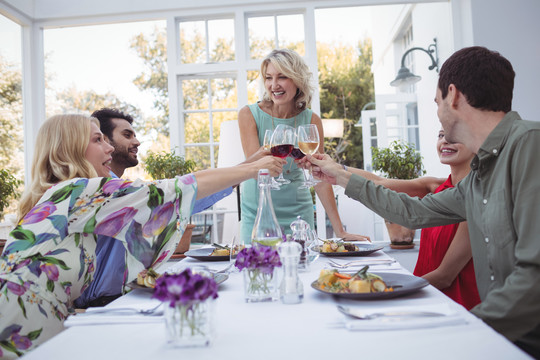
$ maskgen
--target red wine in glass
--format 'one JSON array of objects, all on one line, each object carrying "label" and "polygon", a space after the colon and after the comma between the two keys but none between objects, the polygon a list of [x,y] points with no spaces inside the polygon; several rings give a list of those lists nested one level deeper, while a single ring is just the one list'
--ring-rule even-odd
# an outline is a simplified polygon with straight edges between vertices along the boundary
[{"label": "red wine in glass", "polygon": [[271,147],[271,153],[272,155],[277,157],[284,158],[288,156],[291,152],[293,149],[293,145],[291,144],[284,144],[280,145],[276,145]]},{"label": "red wine in glass", "polygon": [[298,148],[293,148],[290,155],[295,159],[298,160],[304,157],[306,155]]}]

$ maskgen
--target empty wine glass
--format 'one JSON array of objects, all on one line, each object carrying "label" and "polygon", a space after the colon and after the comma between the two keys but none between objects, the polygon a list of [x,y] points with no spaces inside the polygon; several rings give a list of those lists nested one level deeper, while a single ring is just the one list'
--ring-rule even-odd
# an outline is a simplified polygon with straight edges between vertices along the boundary
[{"label": "empty wine glass", "polygon": [[[265,133],[263,141],[263,149],[268,150],[272,149],[271,148],[271,140],[273,132],[273,130],[268,129],[264,131],[266,132]],[[274,190],[279,190],[280,188],[280,184],[273,178],[272,177],[271,184],[271,189]]]},{"label": "empty wine glass", "polygon": [[[300,125],[298,129],[298,140],[299,148],[304,154],[308,155],[308,154],[312,155],[318,150],[320,143],[319,133],[316,124],[308,124],[306,125]],[[309,179],[300,187],[304,188],[309,187],[316,185],[319,181],[314,179],[310,167],[309,172]]]},{"label": "empty wine glass", "polygon": [[[294,146],[295,136],[295,131],[293,127],[283,124],[279,124],[275,129],[272,136],[271,143],[271,148],[270,150],[273,156],[282,158],[286,158],[291,153]],[[276,181],[281,184],[289,184],[290,180],[283,178],[283,171]]]}]

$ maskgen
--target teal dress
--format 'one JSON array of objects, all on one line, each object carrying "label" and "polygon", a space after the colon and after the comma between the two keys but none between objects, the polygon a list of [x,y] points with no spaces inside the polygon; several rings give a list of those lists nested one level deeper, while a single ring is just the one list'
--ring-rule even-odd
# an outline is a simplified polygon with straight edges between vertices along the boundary
[{"label": "teal dress", "polygon": [[[283,168],[283,173],[285,178],[291,180],[290,184],[282,185],[280,190],[272,190],[271,193],[274,210],[279,223],[281,227],[287,234],[291,233],[290,225],[296,218],[299,214],[314,230],[314,213],[312,197],[309,189],[298,189],[304,180],[303,172],[296,165],[291,157],[286,157],[287,163]],[[241,214],[240,235],[243,242],[247,244],[251,243],[251,235],[258,205],[259,194],[256,181],[254,178],[241,183]],[[253,114],[257,126],[259,143],[262,147],[266,129],[273,130],[276,125],[285,124],[293,127],[305,124],[311,124],[312,111],[309,108],[303,111],[295,117],[287,119],[274,118],[260,109],[257,103],[248,106]]]}]

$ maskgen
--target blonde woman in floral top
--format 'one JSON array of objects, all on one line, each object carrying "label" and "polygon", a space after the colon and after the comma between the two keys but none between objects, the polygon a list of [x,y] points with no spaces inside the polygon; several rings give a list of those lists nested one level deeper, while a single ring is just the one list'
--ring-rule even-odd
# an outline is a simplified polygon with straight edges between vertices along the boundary
[{"label": "blonde woman in floral top", "polygon": [[150,267],[155,267],[167,260],[175,249],[189,219],[195,198],[201,198],[250,178],[256,177],[259,168],[268,168],[273,177],[282,171],[282,161],[272,157],[265,157],[256,162],[242,164],[232,168],[211,169],[180,177],[152,182],[122,180],[108,178],[112,147],[104,140],[96,119],[78,115],[59,115],[48,119],[40,129],[33,164],[33,180],[22,198],[18,225],[11,233],[0,260],[0,358],[12,358],[22,355],[63,330],[63,322],[70,312],[72,301],[77,298],[93,279],[97,235],[111,236],[123,243],[127,250],[128,282],[134,280],[139,272]]}]

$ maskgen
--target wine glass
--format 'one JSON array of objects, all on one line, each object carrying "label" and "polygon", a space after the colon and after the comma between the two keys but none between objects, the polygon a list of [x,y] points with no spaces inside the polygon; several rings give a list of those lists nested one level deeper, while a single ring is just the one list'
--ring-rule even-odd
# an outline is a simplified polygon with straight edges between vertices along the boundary
[{"label": "wine glass", "polygon": [[[312,155],[317,151],[319,147],[320,141],[318,130],[316,124],[309,124],[305,125],[300,125],[298,129],[298,140],[299,148],[304,154],[308,155],[308,154]],[[319,181],[314,179],[310,167],[309,172],[309,179],[301,187],[310,187],[316,185]]]},{"label": "wine glass", "polygon": [[[298,136],[299,135],[295,134],[295,144],[293,149],[290,155],[293,159],[298,160],[302,159],[306,155],[299,149],[298,142]],[[299,167],[302,172],[304,179],[304,181],[300,187],[301,188],[308,188],[311,186],[306,186],[307,180],[306,176],[305,171],[304,169]]]},{"label": "wine glass", "polygon": [[[271,140],[273,132],[273,130],[268,129],[264,131],[266,132],[265,133],[263,141],[263,149],[266,150],[270,150],[271,148]],[[271,180],[271,189],[274,190],[278,190],[280,189],[280,185],[273,177]]]},{"label": "wine glass", "polygon": [[[283,124],[279,124],[275,129],[272,136],[271,143],[271,148],[270,150],[273,156],[282,158],[286,158],[291,153],[294,146],[294,141],[295,131],[293,127]],[[276,181],[281,184],[289,184],[290,180],[283,178],[283,171]]]}]

